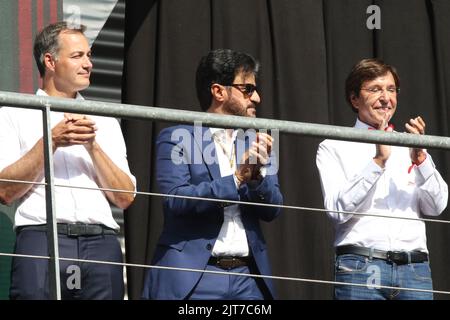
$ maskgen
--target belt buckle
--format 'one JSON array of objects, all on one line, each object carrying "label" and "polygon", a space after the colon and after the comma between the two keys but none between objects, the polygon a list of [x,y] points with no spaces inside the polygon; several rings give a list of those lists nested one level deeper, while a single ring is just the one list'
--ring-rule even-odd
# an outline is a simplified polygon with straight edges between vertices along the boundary
[{"label": "belt buckle", "polygon": [[217,261],[217,265],[222,268],[227,270],[231,270],[234,266],[234,260],[231,258],[218,258]]},{"label": "belt buckle", "polygon": [[77,237],[85,233],[86,231],[86,226],[81,224],[69,224],[71,223],[67,224],[67,236],[72,237]]},{"label": "belt buckle", "polygon": [[388,261],[393,262],[397,264],[407,264],[408,262],[408,253],[401,251],[387,251],[387,255],[386,253],[387,259]]}]

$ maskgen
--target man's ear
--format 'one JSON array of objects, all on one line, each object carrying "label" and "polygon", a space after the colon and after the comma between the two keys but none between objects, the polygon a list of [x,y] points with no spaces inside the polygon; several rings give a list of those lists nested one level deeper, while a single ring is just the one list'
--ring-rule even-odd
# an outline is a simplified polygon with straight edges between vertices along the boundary
[{"label": "man's ear", "polygon": [[358,110],[359,108],[359,97],[356,96],[354,92],[352,92],[350,96],[350,100],[353,107],[353,108]]},{"label": "man's ear", "polygon": [[215,100],[219,102],[223,102],[227,97],[227,92],[224,86],[223,86],[219,84],[212,84],[211,87],[211,93],[213,100]]},{"label": "man's ear", "polygon": [[54,71],[55,69],[55,65],[56,61],[53,56],[49,53],[45,53],[44,56],[44,63],[45,67],[51,71]]}]

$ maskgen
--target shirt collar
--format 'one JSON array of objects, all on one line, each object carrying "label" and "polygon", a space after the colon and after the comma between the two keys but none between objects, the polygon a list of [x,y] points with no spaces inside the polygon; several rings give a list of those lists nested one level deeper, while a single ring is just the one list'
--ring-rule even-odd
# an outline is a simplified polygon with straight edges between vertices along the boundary
[{"label": "shirt collar", "polygon": [[[41,96],[49,96],[45,91],[39,88],[36,93],[36,95]],[[84,100],[84,98],[78,91],[77,94],[75,98],[76,99]]]},{"label": "shirt collar", "polygon": [[363,122],[358,118],[357,118],[355,123],[354,128],[362,129],[366,129],[366,130],[370,128],[375,129],[377,128],[371,127],[373,126],[367,124]]},{"label": "shirt collar", "polygon": [[[221,137],[225,137],[226,131],[226,129],[222,128],[210,128],[211,134],[213,136]],[[232,137],[232,141],[234,141],[236,137],[237,133],[237,130],[233,130]]]}]

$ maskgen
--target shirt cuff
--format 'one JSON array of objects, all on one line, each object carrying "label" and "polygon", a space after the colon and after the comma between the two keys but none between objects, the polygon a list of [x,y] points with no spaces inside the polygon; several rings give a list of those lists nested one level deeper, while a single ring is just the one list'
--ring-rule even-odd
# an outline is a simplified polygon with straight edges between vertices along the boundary
[{"label": "shirt cuff", "polygon": [[381,168],[373,159],[366,167],[363,171],[363,176],[366,181],[370,181],[375,182],[385,170],[385,168]]},{"label": "shirt cuff", "polygon": [[425,181],[433,175],[434,175],[435,170],[435,166],[429,154],[427,154],[427,156],[425,160],[418,166],[416,167]]},{"label": "shirt cuff", "polygon": [[260,174],[264,179],[267,173],[267,168],[264,166],[265,167],[261,167],[260,170]]},{"label": "shirt cuff", "polygon": [[241,188],[240,187],[240,182],[235,173],[233,173],[233,178],[237,189]]}]

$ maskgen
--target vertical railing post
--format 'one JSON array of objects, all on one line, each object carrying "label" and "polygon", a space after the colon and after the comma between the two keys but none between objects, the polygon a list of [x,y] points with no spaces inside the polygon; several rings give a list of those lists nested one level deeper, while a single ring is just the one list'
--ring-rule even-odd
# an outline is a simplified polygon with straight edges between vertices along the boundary
[{"label": "vertical railing post", "polygon": [[58,236],[57,230],[56,213],[54,203],[54,177],[53,154],[52,134],[51,127],[50,105],[46,104],[45,110],[43,110],[44,146],[44,156],[45,164],[44,168],[45,172],[46,190],[46,211],[47,231],[48,253],[50,258],[49,263],[49,289],[50,299],[57,300],[61,300],[60,276],[59,263]]}]

